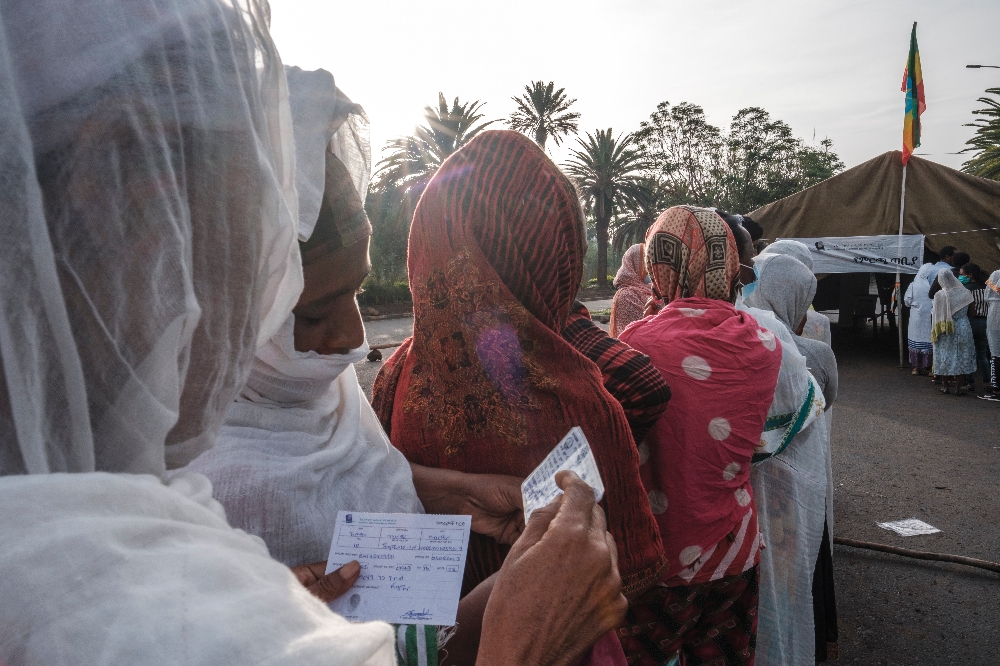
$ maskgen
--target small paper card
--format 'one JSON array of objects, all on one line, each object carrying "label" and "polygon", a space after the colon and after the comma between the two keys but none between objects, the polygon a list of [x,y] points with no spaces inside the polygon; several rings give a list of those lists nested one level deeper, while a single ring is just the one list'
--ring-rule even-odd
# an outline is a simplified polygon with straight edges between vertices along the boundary
[{"label": "small paper card", "polygon": [[554,481],[556,473],[563,470],[574,471],[580,478],[594,489],[595,501],[600,501],[604,493],[604,487],[590,446],[581,428],[575,426],[569,432],[535,470],[526,478],[521,487],[523,500],[525,522],[533,511],[549,504],[563,492]]},{"label": "small paper card", "polygon": [[881,528],[893,531],[902,536],[926,535],[942,531],[920,520],[914,518],[910,519],[888,522],[876,523]]},{"label": "small paper card", "polygon": [[348,512],[339,511],[328,561],[327,574],[355,559],[361,564],[361,574],[352,589],[329,605],[333,611],[352,621],[380,620],[398,624],[423,624],[450,626],[455,625],[471,526],[471,516]]}]

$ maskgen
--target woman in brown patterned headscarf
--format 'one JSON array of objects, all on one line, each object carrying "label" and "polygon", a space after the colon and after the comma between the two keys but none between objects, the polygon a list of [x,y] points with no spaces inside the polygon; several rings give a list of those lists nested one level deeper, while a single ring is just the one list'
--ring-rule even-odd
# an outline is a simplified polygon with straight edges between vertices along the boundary
[{"label": "woman in brown patterned headscarf", "polygon": [[[574,189],[562,173],[529,139],[511,131],[486,131],[447,160],[429,184],[416,209],[410,234],[408,265],[415,315],[414,333],[387,362],[373,388],[373,406],[394,443],[412,463],[476,473],[498,473],[524,477],[534,469],[573,426],[581,426],[593,449],[606,489],[604,504],[609,530],[616,540],[625,595],[637,594],[660,578],[664,564],[657,527],[639,478],[639,457],[621,406],[604,387],[600,369],[561,337],[582,278],[585,238],[583,218]],[[498,569],[504,555],[495,541],[473,535],[465,583],[472,586]]]}]

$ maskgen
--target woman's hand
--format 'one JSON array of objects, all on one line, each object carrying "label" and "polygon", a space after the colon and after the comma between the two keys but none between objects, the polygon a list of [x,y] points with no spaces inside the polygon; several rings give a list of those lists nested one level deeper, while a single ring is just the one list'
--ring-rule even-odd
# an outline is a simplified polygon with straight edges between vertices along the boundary
[{"label": "woman's hand", "polygon": [[651,296],[646,302],[644,310],[644,317],[657,314],[662,308],[660,300],[655,296]]},{"label": "woman's hand", "polygon": [[306,587],[308,591],[325,603],[329,603],[349,591],[356,581],[361,571],[360,564],[356,561],[351,561],[329,574],[325,574],[327,561],[291,567],[291,570],[301,584]]},{"label": "woman's hand", "polygon": [[574,663],[604,634],[623,623],[628,604],[621,592],[621,581],[617,566],[617,552],[613,538],[607,531],[603,513],[594,501],[593,490],[573,473],[563,471],[555,479],[565,493],[550,506],[535,511],[522,536],[514,545],[498,575],[484,614],[477,666],[528,664],[536,666],[562,666]]},{"label": "woman's hand", "polygon": [[472,516],[472,531],[489,536],[504,544],[514,543],[524,530],[521,489],[521,479],[512,476],[489,474],[472,474],[411,464],[414,484],[420,499],[428,513]]}]

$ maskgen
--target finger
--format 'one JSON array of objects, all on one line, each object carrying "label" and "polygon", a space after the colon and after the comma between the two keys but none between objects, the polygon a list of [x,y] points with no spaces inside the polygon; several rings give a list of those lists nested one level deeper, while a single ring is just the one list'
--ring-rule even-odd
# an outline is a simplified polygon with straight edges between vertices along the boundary
[{"label": "finger", "polygon": [[319,578],[317,582],[307,589],[322,601],[328,603],[340,597],[352,587],[360,574],[360,564],[356,561],[351,561],[334,571]]},{"label": "finger", "polygon": [[540,541],[557,515],[562,502],[562,495],[547,506],[539,508],[533,511],[520,536],[513,545],[511,550],[506,559],[514,561],[529,548]]},{"label": "finger", "polygon": [[557,473],[555,479],[557,484],[564,491],[563,500],[557,520],[565,520],[571,524],[580,525],[587,529],[591,528],[595,503],[594,492],[592,488],[571,471],[564,470]]},{"label": "finger", "polygon": [[293,573],[301,584],[307,588],[323,576],[327,565],[327,561],[318,562],[290,567]]}]

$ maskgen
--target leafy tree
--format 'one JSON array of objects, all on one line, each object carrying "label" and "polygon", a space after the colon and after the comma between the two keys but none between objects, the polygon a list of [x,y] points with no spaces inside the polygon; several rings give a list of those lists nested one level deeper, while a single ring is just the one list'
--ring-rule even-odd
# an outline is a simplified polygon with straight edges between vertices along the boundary
[{"label": "leafy tree", "polygon": [[672,196],[663,182],[647,176],[643,177],[640,191],[632,204],[623,215],[619,215],[611,224],[610,231],[613,240],[612,248],[616,253],[620,254],[628,247],[636,243],[644,242],[646,232],[652,225],[661,212],[673,205]]},{"label": "leafy tree", "polygon": [[792,134],[790,127],[782,121],[772,119],[767,111],[759,107],[751,107],[738,111],[734,117],[724,144],[719,207],[735,211],[749,211],[802,189],[797,187],[798,155],[800,143]]},{"label": "leafy tree", "polygon": [[586,135],[586,139],[577,139],[580,149],[571,151],[572,159],[564,165],[565,171],[576,183],[586,211],[594,216],[598,250],[597,261],[597,279],[599,287],[607,287],[607,259],[610,223],[613,217],[637,207],[639,201],[647,195],[647,182],[641,172],[649,167],[635,145],[634,134],[614,137],[610,128]]},{"label": "leafy tree", "polygon": [[[1000,101],[987,97],[981,97],[977,101],[985,104],[986,108],[974,110],[973,113],[984,117],[965,125],[976,128],[976,133],[967,143],[968,147],[961,152],[978,151],[978,153],[964,164],[962,168],[966,173],[989,179],[1000,180]],[[986,93],[1000,97],[1000,88],[988,88]]]},{"label": "leafy tree", "polygon": [[563,136],[577,132],[580,113],[568,111],[570,107],[575,103],[576,99],[567,99],[564,88],[554,90],[554,82],[533,81],[530,85],[525,85],[525,94],[520,97],[511,97],[518,107],[508,121],[511,129],[533,136],[537,144],[544,150],[547,138],[551,137],[558,147]]},{"label": "leafy tree", "polygon": [[801,189],[812,186],[829,178],[843,170],[845,166],[837,154],[832,151],[833,141],[825,137],[820,143],[821,149],[806,147],[801,148],[799,154],[801,173],[799,185]]},{"label": "leafy tree", "polygon": [[672,107],[669,102],[661,102],[648,121],[641,122],[636,140],[640,150],[650,165],[650,177],[657,180],[665,198],[674,204],[686,203],[704,205],[710,205],[714,198],[716,186],[716,174],[721,158],[723,146],[723,137],[720,129],[708,123],[702,107],[685,102]]},{"label": "leafy tree", "polygon": [[642,153],[651,166],[648,175],[659,182],[662,190],[656,204],[662,208],[680,204],[715,206],[729,210],[747,212],[829,178],[844,168],[829,139],[822,141],[819,148],[808,147],[795,137],[787,124],[770,116],[766,110],[756,107],[742,109],[734,117],[726,132],[708,123],[702,107],[686,102],[673,106],[663,101],[648,120],[641,124],[637,137]]},{"label": "leafy tree", "polygon": [[379,187],[386,189],[396,188],[407,194],[419,194],[443,162],[452,154],[497,120],[483,122],[482,104],[479,100],[462,104],[456,96],[450,109],[443,94],[439,93],[438,107],[425,107],[425,125],[417,126],[414,135],[398,138],[388,142],[386,148],[390,153],[378,163],[375,175]]}]

